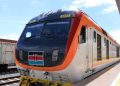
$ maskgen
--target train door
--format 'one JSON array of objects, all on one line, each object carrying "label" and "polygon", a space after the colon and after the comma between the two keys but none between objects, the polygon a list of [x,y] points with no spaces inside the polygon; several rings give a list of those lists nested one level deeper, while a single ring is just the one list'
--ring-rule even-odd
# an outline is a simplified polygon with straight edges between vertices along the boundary
[{"label": "train door", "polygon": [[13,60],[13,52],[12,51],[9,51],[5,52],[6,64],[10,65],[14,63]]},{"label": "train door", "polygon": [[13,53],[13,49],[12,45],[9,45],[7,43],[4,49],[4,53],[6,53],[4,55],[5,59],[5,63],[9,65],[14,64],[14,58],[12,57],[14,57]]},{"label": "train door", "polygon": [[81,67],[82,71],[84,71],[84,77],[88,76],[89,74],[90,76],[92,65],[91,67],[92,63],[91,61],[92,61],[91,57],[92,57],[91,51],[92,53],[91,49],[92,49],[91,43],[92,45],[91,37],[92,39],[91,35],[92,37],[91,31],[93,30],[86,28],[84,25],[81,29],[80,36],[80,40],[79,38],[80,41],[79,46],[80,50],[79,48],[79,54],[81,58],[81,65],[82,69]]},{"label": "train door", "polygon": [[98,61],[102,59],[101,56],[101,37],[98,33],[97,36],[97,59]]},{"label": "train door", "polygon": [[80,65],[80,69],[82,72],[80,73],[84,76],[82,77],[85,77],[88,69],[88,62],[89,64],[88,57],[88,51],[87,47],[88,49],[87,44],[87,32],[88,34],[86,26],[82,26],[80,33],[79,40],[79,47],[78,51],[79,49],[78,53],[78,57],[80,57],[80,63],[79,61]]},{"label": "train door", "polygon": [[108,60],[109,58],[109,42],[110,41],[106,40],[106,56]]}]

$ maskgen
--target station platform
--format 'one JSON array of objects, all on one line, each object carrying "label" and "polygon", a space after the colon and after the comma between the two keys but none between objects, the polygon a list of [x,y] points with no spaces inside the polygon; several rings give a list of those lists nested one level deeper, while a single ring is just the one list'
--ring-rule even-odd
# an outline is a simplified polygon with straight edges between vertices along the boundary
[{"label": "station platform", "polygon": [[112,68],[108,71],[103,74],[89,83],[85,85],[88,86],[120,86],[120,63],[117,64],[117,65]]}]

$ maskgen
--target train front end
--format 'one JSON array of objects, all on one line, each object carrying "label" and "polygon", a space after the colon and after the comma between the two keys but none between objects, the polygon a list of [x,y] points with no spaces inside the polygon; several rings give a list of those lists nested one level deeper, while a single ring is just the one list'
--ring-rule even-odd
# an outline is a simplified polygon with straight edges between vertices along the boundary
[{"label": "train front end", "polygon": [[[47,80],[52,81],[56,81],[55,77],[59,78],[58,81],[61,81],[59,80],[65,81],[69,81],[68,77],[64,74],[65,73],[60,71],[63,71],[70,63],[68,53],[74,34],[71,29],[73,24],[74,22],[75,24],[73,17],[75,17],[75,12],[71,11],[62,11],[64,12],[59,11],[54,13],[41,14],[41,15],[30,20],[30,21],[25,27],[19,39],[16,47],[15,54],[16,64],[21,75],[22,76],[26,77],[31,77],[37,79]],[[75,25],[74,27],[78,26],[77,25],[77,22]],[[39,84],[41,84],[41,83],[36,82]],[[61,80],[64,79],[66,79],[65,80]],[[35,86],[35,84],[33,85]],[[38,86],[37,84],[36,86]],[[39,85],[41,86],[43,85]],[[75,32],[75,29],[74,30]]]}]

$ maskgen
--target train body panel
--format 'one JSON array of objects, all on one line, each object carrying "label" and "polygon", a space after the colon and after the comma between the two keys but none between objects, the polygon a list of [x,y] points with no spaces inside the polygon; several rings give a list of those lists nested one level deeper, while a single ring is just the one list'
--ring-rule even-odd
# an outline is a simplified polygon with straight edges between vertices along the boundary
[{"label": "train body panel", "polygon": [[8,66],[15,65],[14,55],[14,51],[16,46],[16,41],[15,40],[1,39],[0,40],[0,73],[8,71]]},{"label": "train body panel", "polygon": [[[58,45],[51,48],[50,46],[54,46],[52,44],[50,45],[45,45],[46,44],[45,40],[47,41],[48,39],[42,39],[42,35],[40,36],[37,35],[34,39],[33,37],[35,36],[31,36],[32,32],[31,34],[27,34],[27,32],[23,31],[23,35],[21,35],[20,39],[17,44],[15,56],[16,56],[16,63],[21,74],[21,75],[25,76],[29,76],[35,78],[47,79],[51,81],[57,80],[60,81],[66,81],[75,82],[84,78],[89,75],[98,71],[112,64],[120,59],[118,58],[120,54],[120,45],[115,41],[100,27],[89,17],[84,13],[80,11],[80,12],[68,12],[64,11],[66,12],[61,12],[49,14],[47,14],[48,16],[44,18],[37,20],[37,23],[33,24],[30,21],[30,26],[29,23],[25,29],[28,29],[28,33],[29,31],[28,26],[30,29],[32,25],[33,25],[33,26],[40,23],[40,21],[44,22],[47,18],[50,19],[49,16],[56,15],[61,17],[59,18],[65,18],[63,22],[57,20],[57,22],[52,22],[54,21],[47,23],[45,23],[43,31],[47,28],[46,25],[50,25],[55,24],[54,26],[49,26],[49,28],[53,28],[59,24],[64,24],[63,26],[67,24],[66,21],[68,17],[71,21],[70,25],[68,33],[69,33],[67,39],[63,40],[59,46],[59,50],[56,49],[58,49]],[[44,65],[36,65],[36,62],[40,61],[41,58],[41,61],[45,63]],[[51,36],[53,38],[49,39],[53,41],[57,39],[53,36]],[[57,64],[57,60],[59,57],[64,59],[58,61],[59,63]],[[29,63],[29,61],[31,61],[35,63],[35,65]],[[39,39],[38,44],[34,41],[38,41],[35,39]],[[58,43],[49,41],[49,44],[51,43]],[[34,44],[35,43],[37,45],[26,44],[30,43]],[[44,52],[39,52],[40,50],[41,48]],[[48,50],[46,49],[49,49],[49,55],[47,54]],[[39,57],[40,58],[39,60],[35,59]],[[38,45],[43,45],[45,46],[43,47]],[[56,50],[58,50],[53,52],[54,48]],[[21,36],[26,36],[26,39],[25,38]],[[52,59],[56,60],[56,62],[52,60]],[[30,40],[34,40],[33,41],[29,42]],[[47,33],[49,32],[49,36],[50,34],[49,30]],[[62,52],[61,57],[60,56],[60,52],[61,54]],[[46,60],[48,60],[47,62],[46,64]],[[61,40],[61,38],[58,39]],[[71,15],[72,17],[69,16]],[[61,28],[56,28],[59,29]],[[63,43],[64,45],[61,44]],[[49,65],[47,64],[50,63]]]},{"label": "train body panel", "polygon": [[0,39],[0,64],[6,64],[11,65],[15,64],[14,57],[14,52],[16,45],[16,41],[3,39]]}]

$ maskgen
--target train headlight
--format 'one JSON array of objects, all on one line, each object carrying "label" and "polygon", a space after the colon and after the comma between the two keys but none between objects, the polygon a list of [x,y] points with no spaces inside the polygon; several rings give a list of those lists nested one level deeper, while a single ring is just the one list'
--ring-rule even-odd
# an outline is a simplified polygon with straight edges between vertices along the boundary
[{"label": "train headlight", "polygon": [[58,54],[59,50],[53,50],[52,57],[52,61],[57,61],[58,58]]}]

